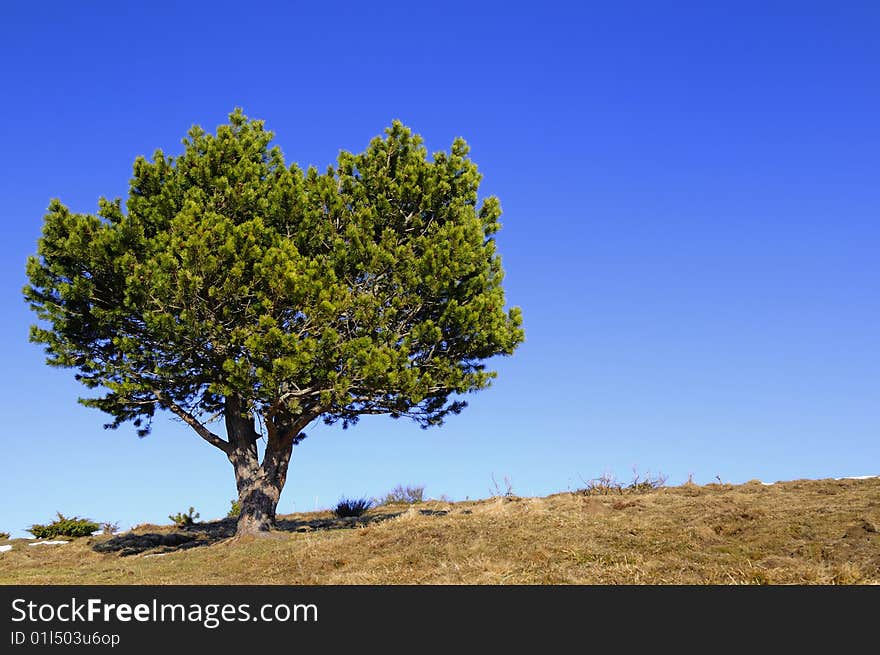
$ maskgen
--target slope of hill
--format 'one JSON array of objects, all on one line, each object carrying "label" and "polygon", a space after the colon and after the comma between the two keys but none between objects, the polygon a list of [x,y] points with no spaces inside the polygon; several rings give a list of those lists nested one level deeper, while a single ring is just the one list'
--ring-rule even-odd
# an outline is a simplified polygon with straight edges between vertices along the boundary
[{"label": "slope of hill", "polygon": [[481,501],[380,506],[359,519],[335,519],[329,512],[283,516],[282,529],[264,539],[228,539],[234,527],[230,520],[198,525],[183,531],[170,526],[143,526],[121,536],[81,538],[64,545],[30,547],[27,540],[11,540],[12,549],[0,554],[0,584],[791,584],[880,584],[880,478],[833,480],[801,480],[765,485],[756,480],[742,485],[686,485],[649,490],[568,492],[541,498],[500,497]]}]

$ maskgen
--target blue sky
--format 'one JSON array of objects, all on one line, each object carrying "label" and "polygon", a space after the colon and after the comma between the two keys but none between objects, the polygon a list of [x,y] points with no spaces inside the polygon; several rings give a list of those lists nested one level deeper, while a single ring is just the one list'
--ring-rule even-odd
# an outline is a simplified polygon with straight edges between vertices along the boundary
[{"label": "blue sky", "polygon": [[196,506],[203,518],[222,516],[235,494],[232,470],[224,456],[171,417],[155,421],[153,435],[141,441],[130,427],[104,432],[105,415],[78,405],[73,372],[47,368],[40,348],[26,341],[32,315],[22,299],[25,257],[34,252],[46,206],[56,196],[76,211],[95,211],[98,196],[125,196],[134,158],[160,148],[174,155],[192,123],[213,130],[236,105],[268,124],[289,161],[326,167],[341,149],[358,151],[396,117],[422,135],[430,151],[448,148],[454,136],[465,136],[485,178],[480,193],[499,195],[504,211],[499,241],[509,304],[522,306],[527,341],[513,357],[499,361],[495,387],[469,397],[471,406],[440,429],[422,431],[413,424],[370,416],[349,431],[318,425],[296,450],[279,512],[331,507],[342,496],[379,495],[400,483],[425,485],[428,496],[484,498],[506,477],[519,495],[540,495],[576,487],[601,474],[664,473],[671,483],[795,479],[880,474],[880,177],[880,10],[876,3],[500,3],[303,3],[212,3],[21,3],[5,8],[0,31],[2,174],[0,178],[0,239],[3,454],[0,467],[0,529],[24,536],[23,527],[51,519],[55,511],[120,522],[124,528]]}]

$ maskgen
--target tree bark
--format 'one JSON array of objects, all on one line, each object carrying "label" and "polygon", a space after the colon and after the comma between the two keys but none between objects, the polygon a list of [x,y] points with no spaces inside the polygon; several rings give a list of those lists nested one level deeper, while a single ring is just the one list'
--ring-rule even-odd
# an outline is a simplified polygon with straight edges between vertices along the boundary
[{"label": "tree bark", "polygon": [[267,443],[262,463],[260,463],[256,443],[260,436],[254,428],[254,417],[243,412],[240,402],[234,398],[227,398],[225,416],[230,447],[227,455],[234,468],[240,511],[236,532],[238,536],[266,533],[275,527],[277,505],[286,480],[295,436],[299,435],[300,431],[311,419],[302,418],[298,421],[285,422],[283,426],[270,418],[265,421],[267,429]]},{"label": "tree bark", "polygon": [[236,530],[236,535],[257,534],[268,532],[275,527],[277,506],[283,486],[276,480],[268,479],[264,476],[258,474],[255,478],[250,476],[241,476],[236,469],[237,484],[239,491],[239,499],[240,513]]},{"label": "tree bark", "polygon": [[238,535],[264,533],[275,527],[277,505],[285,483],[293,444],[291,438],[286,445],[269,441],[263,463],[259,464],[255,453],[235,451],[230,458],[234,467],[239,497],[240,513],[236,531]]}]

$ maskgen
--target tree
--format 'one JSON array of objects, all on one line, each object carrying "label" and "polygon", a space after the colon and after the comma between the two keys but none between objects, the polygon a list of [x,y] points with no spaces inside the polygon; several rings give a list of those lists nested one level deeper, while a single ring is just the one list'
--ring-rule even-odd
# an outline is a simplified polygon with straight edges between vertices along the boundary
[{"label": "tree", "polygon": [[[111,415],[110,429],[131,421],[145,437],[158,410],[169,410],[228,458],[234,468],[241,508],[238,535],[271,529],[293,448],[316,418],[348,427],[366,413],[410,418],[423,427],[438,425],[465,406],[460,395],[487,387],[496,374],[485,367],[488,357],[511,354],[524,339],[519,308],[504,310],[503,273],[494,238],[501,210],[495,196],[478,203],[479,173],[462,138],[429,160],[421,139],[397,120],[360,155],[343,151],[326,173],[285,164],[280,148],[268,146],[274,135],[236,109],[213,136],[194,125],[177,159],[157,150],[151,161],[137,157],[127,201],[99,199],[97,215],[73,213],[57,199],[50,202],[36,256],[28,258],[25,297],[44,325],[31,327],[31,340],[44,345],[48,365],[77,369],[76,379],[99,394],[79,401]],[[222,417],[226,438],[210,428]]]}]

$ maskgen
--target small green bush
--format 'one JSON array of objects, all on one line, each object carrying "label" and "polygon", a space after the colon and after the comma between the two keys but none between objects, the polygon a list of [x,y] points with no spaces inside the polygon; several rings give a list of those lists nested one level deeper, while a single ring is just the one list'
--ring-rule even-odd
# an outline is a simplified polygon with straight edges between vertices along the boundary
[{"label": "small green bush", "polygon": [[367,498],[353,499],[347,499],[343,498],[339,502],[334,510],[334,514],[339,518],[354,517],[360,516],[373,506],[373,501]]},{"label": "small green bush", "polygon": [[74,538],[78,537],[91,536],[92,533],[100,529],[100,525],[94,522],[89,519],[77,517],[66,517],[57,511],[57,519],[48,525],[35,524],[26,530],[39,540],[45,538],[49,539],[61,536]]},{"label": "small green bush", "polygon": [[0,540],[8,540],[10,537],[10,533],[4,532],[0,532]]},{"label": "small green bush", "polygon": [[424,498],[424,486],[405,486],[399,485],[384,496],[377,504],[383,505],[400,503],[409,504],[414,504],[423,502]]},{"label": "small green bush", "polygon": [[240,516],[241,508],[240,504],[238,500],[233,500],[229,502],[231,503],[231,507],[227,514],[227,518],[236,518]]},{"label": "small green bush", "polygon": [[187,513],[178,513],[174,515],[169,515],[169,519],[175,523],[179,527],[186,527],[194,525],[196,519],[200,517],[199,513],[195,512],[194,508],[191,506]]}]

